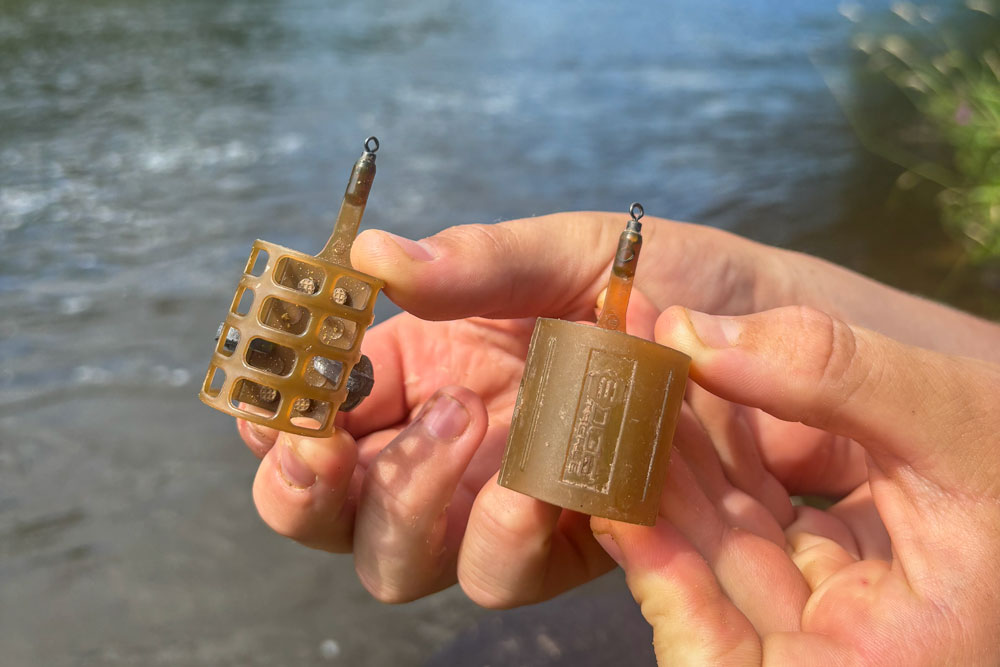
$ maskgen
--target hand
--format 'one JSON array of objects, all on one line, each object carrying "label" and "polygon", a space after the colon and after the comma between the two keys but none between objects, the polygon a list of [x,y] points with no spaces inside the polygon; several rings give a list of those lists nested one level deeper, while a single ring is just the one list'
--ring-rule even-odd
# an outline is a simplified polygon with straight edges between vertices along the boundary
[{"label": "hand", "polygon": [[[910,347],[807,308],[785,308],[745,317],[713,317],[672,307],[656,322],[656,340],[692,355],[692,378],[718,399],[698,389],[680,423],[658,524],[649,529],[595,518],[591,522],[601,541],[626,571],[628,584],[654,630],[654,645],[660,664],[995,664],[1000,654],[996,643],[1000,606],[990,579],[1000,553],[1000,466],[995,454],[1000,438],[1000,366]],[[802,433],[817,429],[854,439],[866,448],[867,478],[846,498],[825,511],[804,507],[792,509],[787,496],[778,495],[753,447],[766,447],[768,434],[739,419],[725,419],[723,459],[742,457],[739,479],[716,453],[711,435],[724,400],[760,409],[785,422],[803,422]],[[697,406],[710,408],[696,417]]]},{"label": "hand", "polygon": [[[343,552],[353,550],[360,578],[377,599],[399,602],[428,594],[459,580],[472,598],[485,606],[510,606],[544,599],[586,581],[614,566],[592,538],[586,519],[503,489],[489,479],[498,467],[533,322],[538,315],[593,320],[594,304],[604,286],[624,215],[579,212],[492,225],[453,227],[419,244],[381,232],[366,232],[357,239],[352,256],[355,267],[387,280],[386,294],[408,311],[430,320],[469,317],[455,322],[424,322],[406,313],[368,331],[363,348],[375,364],[375,392],[355,411],[339,418],[340,429],[332,438],[315,440],[283,435],[280,447],[273,447],[278,434],[239,422],[244,441],[263,460],[254,485],[254,499],[263,519],[280,533],[314,547]],[[915,300],[815,259],[762,246],[714,229],[655,220],[645,224],[645,244],[628,321],[629,331],[649,338],[658,312],[673,302],[719,313],[743,313],[814,297],[799,292],[808,284],[849,299],[856,289],[870,295],[891,292],[894,314],[908,309]],[[802,492],[842,492],[865,473],[860,457],[844,455],[836,468],[821,465],[808,447],[790,449],[777,444],[761,453],[780,481]],[[434,438],[415,417],[440,386],[466,385],[445,390],[470,414],[469,426],[455,439]],[[305,464],[298,482],[282,478],[280,462]],[[825,452],[827,443],[818,437],[814,447]],[[855,445],[841,442],[839,448],[857,452]]]},{"label": "hand", "polygon": [[[300,438],[238,421],[241,437],[262,461],[254,485],[254,500],[263,519],[276,531],[312,547],[338,552],[353,551],[360,579],[378,599],[398,603],[437,591],[459,579],[474,600],[488,606],[508,606],[545,599],[593,578],[615,566],[591,535],[588,519],[506,490],[489,481],[498,469],[535,315],[593,320],[595,301],[603,288],[622,225],[623,215],[569,214],[495,225],[452,228],[420,244],[372,231],[358,238],[352,257],[357,268],[388,280],[387,294],[403,307],[429,319],[484,315],[450,322],[426,322],[406,313],[368,331],[363,348],[375,364],[375,392],[355,411],[338,417],[339,430],[328,439]],[[677,224],[669,237],[647,224],[645,254],[670,258],[670,272],[725,274],[733,284],[710,280],[719,290],[693,289],[686,280],[675,289],[679,296],[707,307],[729,309],[753,306],[753,276],[762,246],[711,229]],[[422,407],[428,403],[452,406],[456,401],[469,416],[468,426],[454,438],[436,436],[425,424],[433,419]],[[658,309],[637,292],[629,313],[629,329],[650,336]],[[658,284],[669,277],[640,269],[639,283],[666,299]]]}]

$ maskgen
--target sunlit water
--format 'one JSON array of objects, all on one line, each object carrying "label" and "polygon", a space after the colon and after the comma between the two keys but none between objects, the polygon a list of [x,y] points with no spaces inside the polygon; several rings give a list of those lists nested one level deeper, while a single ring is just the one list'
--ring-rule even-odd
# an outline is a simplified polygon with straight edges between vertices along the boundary
[{"label": "sunlit water", "polygon": [[[639,199],[648,213],[721,226],[774,243],[822,248],[865,194],[854,190],[863,156],[828,86],[843,85],[851,25],[830,2],[799,1],[619,3],[216,1],[2,1],[0,5],[0,497],[0,641],[15,661],[161,663],[309,664],[321,658],[362,665],[366,655],[415,661],[446,641],[470,612],[457,594],[401,612],[372,604],[352,579],[350,564],[285,545],[255,521],[247,490],[253,463],[232,437],[229,423],[193,399],[215,332],[253,239],[258,237],[314,253],[321,247],[364,136],[377,134],[383,145],[365,224],[417,238],[454,223],[492,221],[574,209],[620,210]],[[394,638],[377,641],[379,624],[394,628]]]}]

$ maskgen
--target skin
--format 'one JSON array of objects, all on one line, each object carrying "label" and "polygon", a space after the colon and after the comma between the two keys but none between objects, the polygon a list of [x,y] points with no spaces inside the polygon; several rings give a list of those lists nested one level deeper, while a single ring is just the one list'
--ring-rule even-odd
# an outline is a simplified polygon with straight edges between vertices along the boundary
[{"label": "skin", "polygon": [[[630,588],[654,630],[654,646],[660,664],[780,664],[975,665],[996,664],[1000,655],[995,639],[1000,626],[1000,605],[988,575],[1000,554],[1000,466],[994,461],[1000,424],[995,405],[1000,394],[1000,365],[909,346],[807,307],[787,307],[743,317],[715,317],[677,307],[666,310],[656,324],[656,340],[692,355],[692,377],[697,384],[671,466],[657,526],[644,528],[594,518],[591,523],[601,542],[624,568]],[[747,411],[854,439],[865,450],[865,479],[850,495],[824,512],[808,507],[791,508],[787,494],[764,494],[740,484],[721,459],[735,448],[747,455],[768,448],[768,433],[732,428]],[[742,475],[766,480],[767,468],[748,459],[741,464]],[[738,436],[720,444],[713,434],[721,427]]]},{"label": "skin", "polygon": [[[998,613],[974,577],[998,549],[995,472],[984,453],[1000,428],[988,409],[997,392],[998,326],[909,295],[814,258],[753,243],[722,231],[646,218],[643,255],[629,312],[628,331],[685,351],[693,357],[692,376],[657,526],[643,528],[580,516],[501,488],[494,482],[535,316],[592,321],[624,220],[621,214],[573,213],[492,225],[453,227],[419,243],[374,230],[360,235],[351,254],[356,268],[387,280],[386,294],[408,312],[368,331],[363,348],[375,364],[376,390],[356,411],[339,417],[341,429],[325,440],[288,436],[239,421],[240,435],[262,460],[254,485],[254,500],[263,519],[273,530],[317,549],[354,553],[359,578],[378,600],[402,603],[458,583],[480,605],[506,607],[547,599],[621,564],[655,634],[658,657],[670,664],[785,662],[825,654],[833,664],[857,661],[914,664],[939,656],[965,664],[985,657]],[[719,350],[692,328],[704,312],[731,317],[793,305],[808,305],[725,320],[721,330],[741,332]],[[842,497],[826,511],[791,506],[790,493]],[[933,655],[929,646],[954,651]]]}]

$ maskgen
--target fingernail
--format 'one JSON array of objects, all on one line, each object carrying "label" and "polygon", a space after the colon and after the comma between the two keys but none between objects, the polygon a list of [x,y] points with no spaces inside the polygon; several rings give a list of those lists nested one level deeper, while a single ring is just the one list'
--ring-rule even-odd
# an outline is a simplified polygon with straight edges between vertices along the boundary
[{"label": "fingernail", "polygon": [[738,341],[743,327],[737,320],[727,317],[709,315],[695,311],[687,310],[688,318],[698,337],[705,345],[714,348],[720,348],[733,347]]},{"label": "fingernail", "polygon": [[470,416],[463,404],[448,394],[439,394],[433,401],[422,418],[425,427],[430,434],[439,440],[450,440],[456,438],[463,433],[470,421]]},{"label": "fingernail", "polygon": [[290,486],[301,489],[309,488],[316,482],[317,476],[299,455],[295,449],[289,436],[282,434],[278,453],[280,472],[283,479]]},{"label": "fingernail", "polygon": [[412,259],[419,261],[429,261],[435,259],[437,255],[432,246],[424,242],[416,241],[388,232],[381,232],[388,237],[395,243]]},{"label": "fingernail", "polygon": [[621,567],[624,559],[621,549],[610,533],[595,533],[595,538],[608,555]]},{"label": "fingernail", "polygon": [[604,288],[599,294],[596,301],[596,309],[599,310],[603,309],[604,303],[606,299],[607,292],[607,288]]}]

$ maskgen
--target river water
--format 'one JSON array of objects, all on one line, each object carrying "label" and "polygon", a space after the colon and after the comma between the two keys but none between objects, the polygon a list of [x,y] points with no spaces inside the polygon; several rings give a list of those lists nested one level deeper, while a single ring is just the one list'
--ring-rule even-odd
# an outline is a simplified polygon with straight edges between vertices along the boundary
[{"label": "river water", "polygon": [[[248,490],[255,462],[237,441],[230,421],[194,398],[217,324],[234,290],[232,280],[256,237],[314,253],[325,239],[349,170],[368,134],[380,137],[379,171],[364,224],[419,238],[450,224],[493,221],[572,209],[622,210],[637,198],[651,214],[721,226],[762,240],[824,254],[911,289],[935,294],[950,262],[925,241],[939,239],[935,228],[899,236],[899,225],[877,219],[895,173],[860,148],[833,92],[848,95],[851,25],[833,4],[804,0],[677,0],[661,3],[365,2],[193,0],[0,0],[0,550],[0,660],[1,664],[419,664],[462,656],[472,664],[563,664],[581,652],[598,665],[600,652],[578,643],[588,633],[540,632],[539,612],[479,613],[455,589],[413,605],[390,609],[370,600],[354,579],[350,559],[308,552],[271,535],[255,516]],[[607,596],[614,615],[638,624],[614,575],[578,594],[584,607]],[[963,292],[953,300],[981,311],[985,296]],[[863,11],[881,11],[888,3],[868,2]],[[641,630],[637,656],[649,657]],[[378,317],[394,311],[384,299]]]}]

